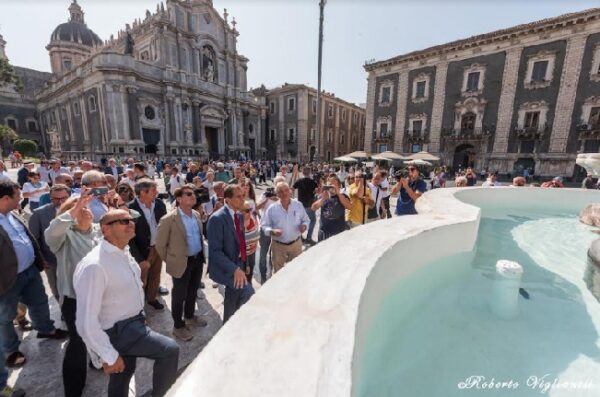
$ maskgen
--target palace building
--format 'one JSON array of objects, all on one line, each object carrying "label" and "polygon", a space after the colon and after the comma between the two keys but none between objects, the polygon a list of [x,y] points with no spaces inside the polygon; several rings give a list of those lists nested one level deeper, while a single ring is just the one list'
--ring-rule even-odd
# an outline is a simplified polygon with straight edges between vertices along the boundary
[{"label": "palace building", "polygon": [[426,150],[441,157],[443,163],[456,169],[470,167],[515,174],[527,168],[542,176],[577,176],[582,170],[574,165],[577,152],[598,152],[600,148],[600,9],[591,9],[459,40],[364,65],[368,74],[365,149],[377,152],[391,148],[400,154]]}]

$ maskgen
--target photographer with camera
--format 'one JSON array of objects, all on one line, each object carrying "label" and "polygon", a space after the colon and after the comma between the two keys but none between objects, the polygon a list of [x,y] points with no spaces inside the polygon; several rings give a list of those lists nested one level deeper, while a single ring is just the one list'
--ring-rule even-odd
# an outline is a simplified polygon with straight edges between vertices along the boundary
[{"label": "photographer with camera", "polygon": [[367,215],[367,222],[372,222],[386,217],[385,208],[383,203],[384,193],[382,186],[382,182],[383,178],[380,172],[375,172],[372,177],[371,182],[368,182],[368,185],[371,190],[374,197],[375,204],[374,207],[369,209]]},{"label": "photographer with camera", "polygon": [[411,165],[406,169],[400,170],[396,172],[397,183],[392,190],[392,194],[400,193],[398,197],[395,214],[398,216],[404,215],[417,214],[415,207],[415,203],[419,198],[427,189],[427,185],[420,177],[420,172],[416,166]]},{"label": "photographer with camera", "polygon": [[362,171],[356,171],[355,176],[354,183],[348,187],[347,192],[351,202],[351,207],[347,217],[350,227],[356,227],[367,223],[367,209],[375,207],[375,202],[373,198],[371,189],[366,186],[365,174],[363,175]]},{"label": "photographer with camera", "polygon": [[315,174],[315,178],[311,177],[311,171],[310,167],[306,166],[302,168],[302,177],[294,183],[293,188],[298,190],[298,199],[303,205],[309,217],[310,221],[306,240],[303,241],[311,246],[317,243],[312,238],[316,220],[315,212],[311,208],[311,207],[315,200],[315,193],[319,185],[318,181],[320,181],[319,174]]},{"label": "photographer with camera", "polygon": [[349,198],[346,194],[342,193],[341,186],[341,182],[337,175],[331,173],[327,180],[327,184],[322,186],[321,192],[318,200],[313,203],[311,209],[313,211],[321,210],[320,221],[320,226],[318,236],[318,242],[322,241],[332,236],[340,233],[346,230],[345,213],[346,209],[350,210],[352,206]]}]

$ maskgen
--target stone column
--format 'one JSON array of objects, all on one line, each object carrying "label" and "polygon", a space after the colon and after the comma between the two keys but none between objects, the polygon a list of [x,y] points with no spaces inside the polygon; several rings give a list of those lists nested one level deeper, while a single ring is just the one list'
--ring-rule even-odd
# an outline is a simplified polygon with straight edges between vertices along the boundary
[{"label": "stone column", "polygon": [[166,98],[166,123],[167,133],[168,139],[165,139],[165,144],[170,144],[171,142],[175,142],[177,138],[176,134],[175,121],[174,98],[174,96],[169,96],[169,94]]},{"label": "stone column", "polygon": [[139,125],[139,115],[137,103],[137,98],[135,94],[138,88],[132,86],[128,86],[125,95],[127,96],[127,100],[129,117],[129,122],[130,140],[140,140],[141,138],[140,130]]},{"label": "stone column", "polygon": [[567,42],[565,59],[561,75],[560,85],[555,112],[555,117],[551,135],[549,153],[564,153],[566,150],[567,142],[569,135],[573,111],[581,68],[587,35],[578,35],[570,38]]},{"label": "stone column", "polygon": [[403,153],[403,144],[404,132],[406,128],[406,113],[408,90],[408,71],[399,72],[398,82],[397,97],[396,119],[394,133],[394,147],[389,149],[397,153]]},{"label": "stone column", "polygon": [[429,128],[429,152],[434,153],[440,153],[440,145],[443,116],[445,96],[445,92],[448,64],[449,63],[444,61],[436,65],[436,73],[434,89],[434,93],[432,111]]},{"label": "stone column", "polygon": [[503,74],[501,93],[500,97],[493,150],[493,156],[497,157],[507,153],[508,147],[508,143],[513,115],[514,103],[518,81],[519,66],[522,52],[522,47],[514,48],[507,50]]},{"label": "stone column", "polygon": [[[368,152],[371,151],[371,145],[372,135],[370,132],[372,132],[374,128],[374,111],[376,104],[376,77],[374,71],[370,71],[368,79],[367,98],[365,137],[364,140],[364,150]],[[368,134],[367,131],[370,131]]]}]

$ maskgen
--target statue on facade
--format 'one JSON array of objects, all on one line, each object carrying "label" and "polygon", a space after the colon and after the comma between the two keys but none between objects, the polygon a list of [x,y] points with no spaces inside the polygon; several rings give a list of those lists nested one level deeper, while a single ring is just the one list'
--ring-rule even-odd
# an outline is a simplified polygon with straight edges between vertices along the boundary
[{"label": "statue on facade", "polygon": [[132,36],[130,32],[128,30],[126,37],[125,47],[125,51],[124,54],[127,55],[133,55],[134,47],[134,41]]},{"label": "statue on facade", "polygon": [[208,45],[203,48],[202,64],[203,70],[203,79],[209,82],[215,82],[215,58],[214,53]]}]

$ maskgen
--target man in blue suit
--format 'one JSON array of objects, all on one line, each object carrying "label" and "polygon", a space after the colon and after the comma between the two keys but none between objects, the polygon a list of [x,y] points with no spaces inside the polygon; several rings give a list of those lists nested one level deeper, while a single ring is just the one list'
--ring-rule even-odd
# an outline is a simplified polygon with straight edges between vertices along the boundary
[{"label": "man in blue suit", "polygon": [[224,324],[243,304],[247,302],[254,292],[252,285],[247,282],[245,271],[246,253],[246,247],[244,235],[244,227],[243,216],[238,212],[244,210],[244,193],[240,185],[230,185],[226,187],[224,195],[225,205],[210,217],[207,227],[209,254],[208,272],[212,280],[225,286],[224,313],[223,320]]}]

